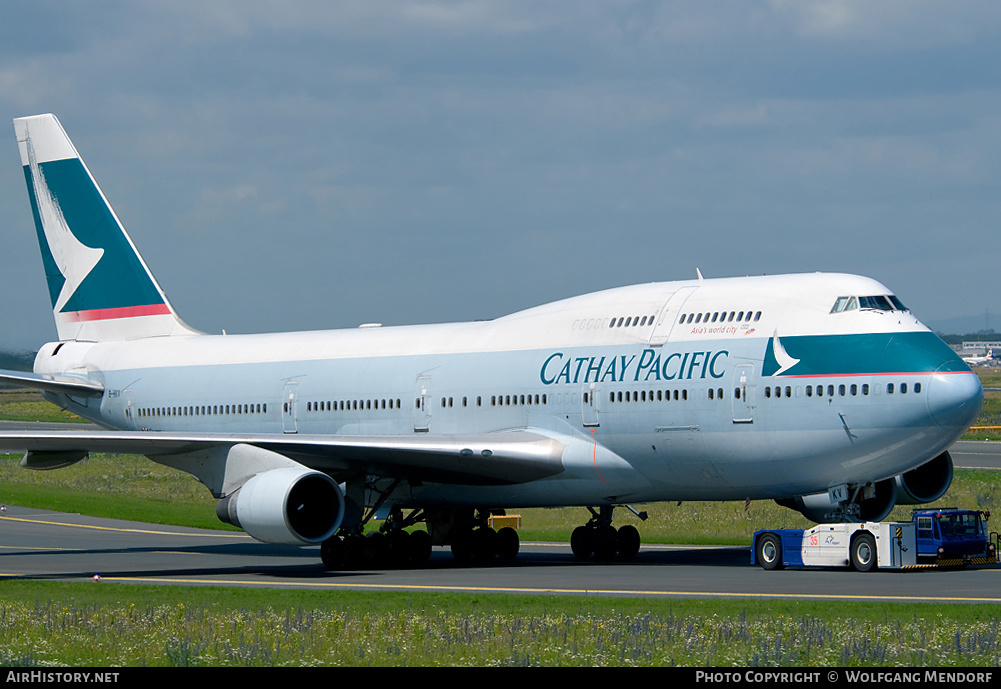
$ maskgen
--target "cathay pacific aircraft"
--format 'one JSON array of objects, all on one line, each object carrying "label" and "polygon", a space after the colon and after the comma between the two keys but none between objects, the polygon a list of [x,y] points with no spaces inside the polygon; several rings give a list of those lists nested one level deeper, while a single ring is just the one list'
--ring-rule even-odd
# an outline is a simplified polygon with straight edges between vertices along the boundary
[{"label": "cathay pacific aircraft", "polygon": [[[977,414],[984,396],[978,377],[885,286],[864,276],[818,273],[664,282],[617,288],[551,303],[485,322],[250,335],[208,335],[187,326],[175,312],[55,116],[43,115],[13,120],[58,335],[39,350],[32,373],[0,372],[0,380],[38,388],[46,398],[100,426],[89,431],[0,433],[0,447],[26,452],[21,465],[35,470],[62,467],[94,453],[137,453],[192,474],[218,498],[218,516],[264,542],[321,545],[320,555],[327,568],[358,565],[367,554],[385,562],[426,561],[434,545],[449,545],[458,559],[513,558],[520,548],[516,530],[490,528],[490,516],[525,507],[580,506],[583,521],[571,538],[577,557],[636,556],[641,543],[635,526],[614,526],[613,510],[656,501],[773,499],[818,521],[880,519],[898,502],[920,503],[941,497],[953,479],[949,448]],[[384,517],[379,534],[361,536],[373,516]]]}]

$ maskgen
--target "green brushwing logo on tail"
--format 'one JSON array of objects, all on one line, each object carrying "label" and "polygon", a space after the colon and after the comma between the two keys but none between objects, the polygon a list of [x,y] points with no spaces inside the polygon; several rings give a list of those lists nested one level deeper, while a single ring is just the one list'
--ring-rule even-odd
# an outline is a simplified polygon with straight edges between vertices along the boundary
[{"label": "green brushwing logo on tail", "polygon": [[24,166],[24,171],[52,304],[56,313],[93,312],[97,318],[170,312],[164,300],[90,175],[78,157]]}]

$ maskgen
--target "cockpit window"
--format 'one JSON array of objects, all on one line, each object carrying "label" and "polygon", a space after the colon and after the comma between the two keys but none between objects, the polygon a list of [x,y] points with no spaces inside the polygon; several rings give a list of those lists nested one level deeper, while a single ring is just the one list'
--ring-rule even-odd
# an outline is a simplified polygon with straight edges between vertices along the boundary
[{"label": "cockpit window", "polygon": [[893,306],[885,296],[870,296],[866,297],[859,297],[859,309],[870,309],[884,311],[893,311]]},{"label": "cockpit window", "polygon": [[846,296],[838,297],[830,312],[831,314],[858,309],[865,309],[883,311],[907,311],[907,309],[901,301],[894,295],[876,295],[874,296],[862,296],[858,297],[850,296]]},{"label": "cockpit window", "polygon": [[844,296],[842,297],[838,297],[830,313],[838,313],[844,311],[855,310],[857,307],[857,301],[855,296]]}]

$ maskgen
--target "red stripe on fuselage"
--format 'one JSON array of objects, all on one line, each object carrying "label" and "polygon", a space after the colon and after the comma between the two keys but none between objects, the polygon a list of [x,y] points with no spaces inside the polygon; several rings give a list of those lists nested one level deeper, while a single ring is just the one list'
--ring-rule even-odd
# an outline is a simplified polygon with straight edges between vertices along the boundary
[{"label": "red stripe on fuselage", "polygon": [[104,309],[97,309],[62,313],[58,315],[66,321],[71,322],[106,320],[136,317],[140,316],[161,315],[172,313],[166,303],[160,304],[154,304]]}]

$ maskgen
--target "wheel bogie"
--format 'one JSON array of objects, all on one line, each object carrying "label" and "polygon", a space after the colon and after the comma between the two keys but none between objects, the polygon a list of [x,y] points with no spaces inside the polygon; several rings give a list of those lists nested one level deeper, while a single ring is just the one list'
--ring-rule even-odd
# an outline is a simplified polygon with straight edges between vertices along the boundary
[{"label": "wheel bogie", "polygon": [[611,525],[610,510],[602,513],[602,519],[593,519],[587,524],[576,527],[572,532],[570,542],[571,550],[577,559],[587,559],[593,557],[599,560],[611,560],[617,555],[623,559],[632,559],[638,555],[641,545],[641,536],[635,526],[628,524],[617,529]]},{"label": "wheel bogie", "polygon": [[374,532],[366,535],[356,534],[348,534],[344,536],[333,536],[322,543],[320,553],[324,568],[328,570],[405,567],[412,564],[421,565],[430,558],[431,550],[430,538],[426,531],[405,532],[401,530],[389,533]]}]

